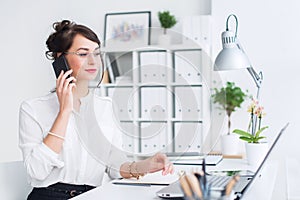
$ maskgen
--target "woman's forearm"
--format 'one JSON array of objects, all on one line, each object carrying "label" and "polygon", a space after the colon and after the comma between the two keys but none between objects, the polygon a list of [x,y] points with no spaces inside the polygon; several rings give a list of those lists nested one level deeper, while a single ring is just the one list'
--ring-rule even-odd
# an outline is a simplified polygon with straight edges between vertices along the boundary
[{"label": "woman's forearm", "polygon": [[65,135],[69,119],[70,115],[70,113],[64,112],[60,112],[57,117],[53,124],[52,128],[49,130],[50,134],[49,134],[45,137],[43,141],[45,145],[46,145],[55,152],[59,154],[61,150],[63,145]]}]

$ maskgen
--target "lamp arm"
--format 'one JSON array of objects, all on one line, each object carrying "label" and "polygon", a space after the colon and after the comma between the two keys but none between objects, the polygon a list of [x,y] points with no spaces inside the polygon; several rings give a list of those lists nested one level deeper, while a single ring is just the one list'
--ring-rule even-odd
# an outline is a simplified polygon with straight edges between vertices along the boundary
[{"label": "lamp arm", "polygon": [[255,83],[257,88],[257,92],[256,99],[259,100],[259,94],[263,78],[263,74],[260,70],[259,74],[255,71],[253,67],[251,66],[252,67],[248,67],[247,69],[250,74],[252,77]]},{"label": "lamp arm", "polygon": [[[263,77],[263,75],[261,71],[258,74],[250,64],[250,67],[247,68],[248,71],[252,77],[255,83],[257,88],[257,92],[256,99],[259,100],[259,96],[260,88],[262,83]],[[239,49],[244,53],[245,53],[245,52],[241,44],[237,38],[236,40],[236,44]]]}]

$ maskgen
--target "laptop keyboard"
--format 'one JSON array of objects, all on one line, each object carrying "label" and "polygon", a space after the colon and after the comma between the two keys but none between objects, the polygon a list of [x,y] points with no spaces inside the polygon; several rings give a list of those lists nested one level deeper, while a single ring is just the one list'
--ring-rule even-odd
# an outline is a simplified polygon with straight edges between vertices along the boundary
[{"label": "laptop keyboard", "polygon": [[207,176],[207,180],[210,185],[211,183],[211,187],[216,188],[224,188],[232,177],[228,176]]}]

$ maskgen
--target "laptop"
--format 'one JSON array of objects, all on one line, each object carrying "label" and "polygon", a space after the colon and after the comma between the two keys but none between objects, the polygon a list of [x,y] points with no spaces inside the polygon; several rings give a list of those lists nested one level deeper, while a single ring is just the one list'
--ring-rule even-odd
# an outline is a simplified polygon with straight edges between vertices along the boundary
[{"label": "laptop", "polygon": [[[241,176],[239,181],[235,187],[234,190],[237,196],[243,199],[247,196],[249,192],[249,188],[251,188],[255,181],[261,177],[261,175],[262,169],[268,158],[274,147],[285,130],[287,128],[288,124],[286,124],[281,130],[277,136],[273,143],[269,149],[265,157],[256,171],[253,175],[245,176]],[[185,196],[184,195],[180,187],[180,185],[179,181],[177,181],[165,187],[158,191],[156,194],[158,197],[166,199],[182,198]],[[211,190],[215,191],[219,190],[223,190],[226,185],[231,178],[230,176],[225,176],[207,175],[207,182],[212,185],[211,186]]]},{"label": "laptop", "polygon": [[[238,194],[238,197],[240,197],[240,199],[253,199],[253,194],[253,190],[251,190],[256,184],[259,180],[259,179],[263,178],[263,174],[264,166],[267,165],[268,161],[271,157],[270,155],[275,146],[278,142],[282,134],[287,127],[288,125],[287,123],[281,130],[279,134],[277,136],[269,150],[266,155],[264,159],[253,177],[250,181],[246,188],[243,190],[241,194]],[[255,198],[257,199],[257,194],[254,194],[256,197]]]}]

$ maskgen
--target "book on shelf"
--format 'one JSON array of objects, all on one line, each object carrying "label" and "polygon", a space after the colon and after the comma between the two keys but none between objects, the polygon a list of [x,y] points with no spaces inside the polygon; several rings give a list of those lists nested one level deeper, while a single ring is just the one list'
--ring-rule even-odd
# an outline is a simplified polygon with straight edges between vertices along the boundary
[{"label": "book on shelf", "polygon": [[120,76],[120,73],[118,67],[117,61],[115,57],[113,55],[109,54],[105,57],[106,61],[106,64],[109,75],[110,84],[111,83],[116,83],[116,77]]}]

